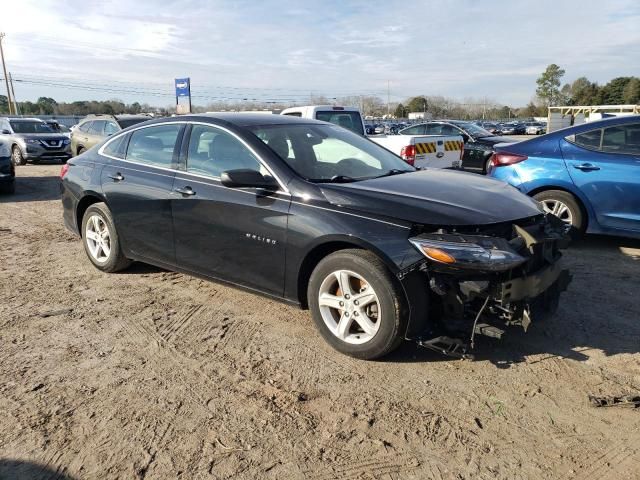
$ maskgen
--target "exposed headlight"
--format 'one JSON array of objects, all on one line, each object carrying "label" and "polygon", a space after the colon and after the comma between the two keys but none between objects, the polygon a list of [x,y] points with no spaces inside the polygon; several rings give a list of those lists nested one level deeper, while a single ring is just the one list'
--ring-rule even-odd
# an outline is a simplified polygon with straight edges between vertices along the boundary
[{"label": "exposed headlight", "polygon": [[64,139],[62,142],[63,145],[68,145],[70,142],[70,140],[68,139]]},{"label": "exposed headlight", "polygon": [[[408,239],[417,249],[429,259],[435,262],[453,267],[468,269],[498,271],[505,271],[524,263],[527,259],[511,249],[506,240],[492,237],[444,235],[437,235],[438,239],[433,238],[428,234]],[[448,241],[454,239],[462,239],[462,241]]]},{"label": "exposed headlight", "polygon": [[40,141],[36,139],[24,139],[25,143],[33,144],[37,144],[41,142]]}]

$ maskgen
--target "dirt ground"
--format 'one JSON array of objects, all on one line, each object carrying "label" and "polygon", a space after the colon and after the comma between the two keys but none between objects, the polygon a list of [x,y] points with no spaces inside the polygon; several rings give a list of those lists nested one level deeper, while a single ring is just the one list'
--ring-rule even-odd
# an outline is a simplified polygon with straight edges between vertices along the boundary
[{"label": "dirt ground", "polygon": [[121,479],[215,478],[370,479],[640,479],[640,409],[590,407],[587,395],[640,394],[640,242],[616,238],[591,237],[573,246],[566,254],[574,278],[555,318],[500,342],[481,337],[475,361],[453,360],[408,344],[382,362],[364,362],[345,357],[330,349],[315,331],[307,312],[224,286],[137,263],[126,273],[107,275],[96,270],[86,258],[80,242],[63,227],[58,190],[59,164],[18,167],[17,194],[0,200],[0,478]]}]

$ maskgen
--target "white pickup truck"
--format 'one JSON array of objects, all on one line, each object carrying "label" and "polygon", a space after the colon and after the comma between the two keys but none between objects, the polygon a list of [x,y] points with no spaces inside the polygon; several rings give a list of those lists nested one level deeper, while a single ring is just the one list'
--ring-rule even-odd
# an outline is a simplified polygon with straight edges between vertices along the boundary
[{"label": "white pickup truck", "polygon": [[[426,135],[377,135],[366,137],[398,155],[411,165],[422,168],[461,168],[461,162],[464,145],[462,136]],[[365,135],[364,123],[359,108],[325,105],[317,105],[315,106],[307,106],[293,107],[283,110],[280,114],[325,121],[333,123],[348,129],[360,135]]]}]

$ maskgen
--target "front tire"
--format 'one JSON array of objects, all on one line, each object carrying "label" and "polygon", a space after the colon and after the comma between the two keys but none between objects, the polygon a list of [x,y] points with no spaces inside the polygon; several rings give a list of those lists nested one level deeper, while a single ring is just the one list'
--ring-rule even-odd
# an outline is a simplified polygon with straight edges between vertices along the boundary
[{"label": "front tire", "polygon": [[547,190],[534,195],[535,199],[542,203],[545,212],[553,214],[571,226],[570,234],[573,239],[580,238],[584,233],[586,229],[586,220],[585,215],[577,199],[571,194],[567,192],[559,190]]},{"label": "front tire", "polygon": [[20,149],[21,148],[16,145],[14,145],[12,149],[12,160],[15,166],[21,166],[26,164],[27,163]]},{"label": "front tire", "polygon": [[407,320],[404,297],[399,286],[383,262],[373,253],[363,250],[350,249],[336,252],[326,257],[318,263],[310,278],[307,295],[312,317],[323,338],[334,348],[343,353],[357,358],[370,360],[381,357],[391,352],[401,343]]},{"label": "front tire", "polygon": [[119,239],[110,210],[105,203],[95,203],[88,207],[84,214],[82,222],[82,239],[86,254],[95,267],[102,271],[109,273],[116,272],[127,268],[132,262],[123,255]]}]

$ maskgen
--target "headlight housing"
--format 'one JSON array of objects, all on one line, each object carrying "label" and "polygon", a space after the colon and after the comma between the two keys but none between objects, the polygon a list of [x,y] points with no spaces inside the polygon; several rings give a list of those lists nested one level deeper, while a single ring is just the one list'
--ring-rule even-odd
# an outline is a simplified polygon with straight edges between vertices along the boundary
[{"label": "headlight housing", "polygon": [[35,139],[24,139],[25,143],[30,144],[39,144],[40,142],[39,140]]},{"label": "headlight housing", "polygon": [[485,236],[444,234],[440,235],[431,235],[423,234],[408,240],[428,259],[439,264],[455,268],[490,271],[506,271],[524,263],[528,260],[513,250],[506,239]]}]

